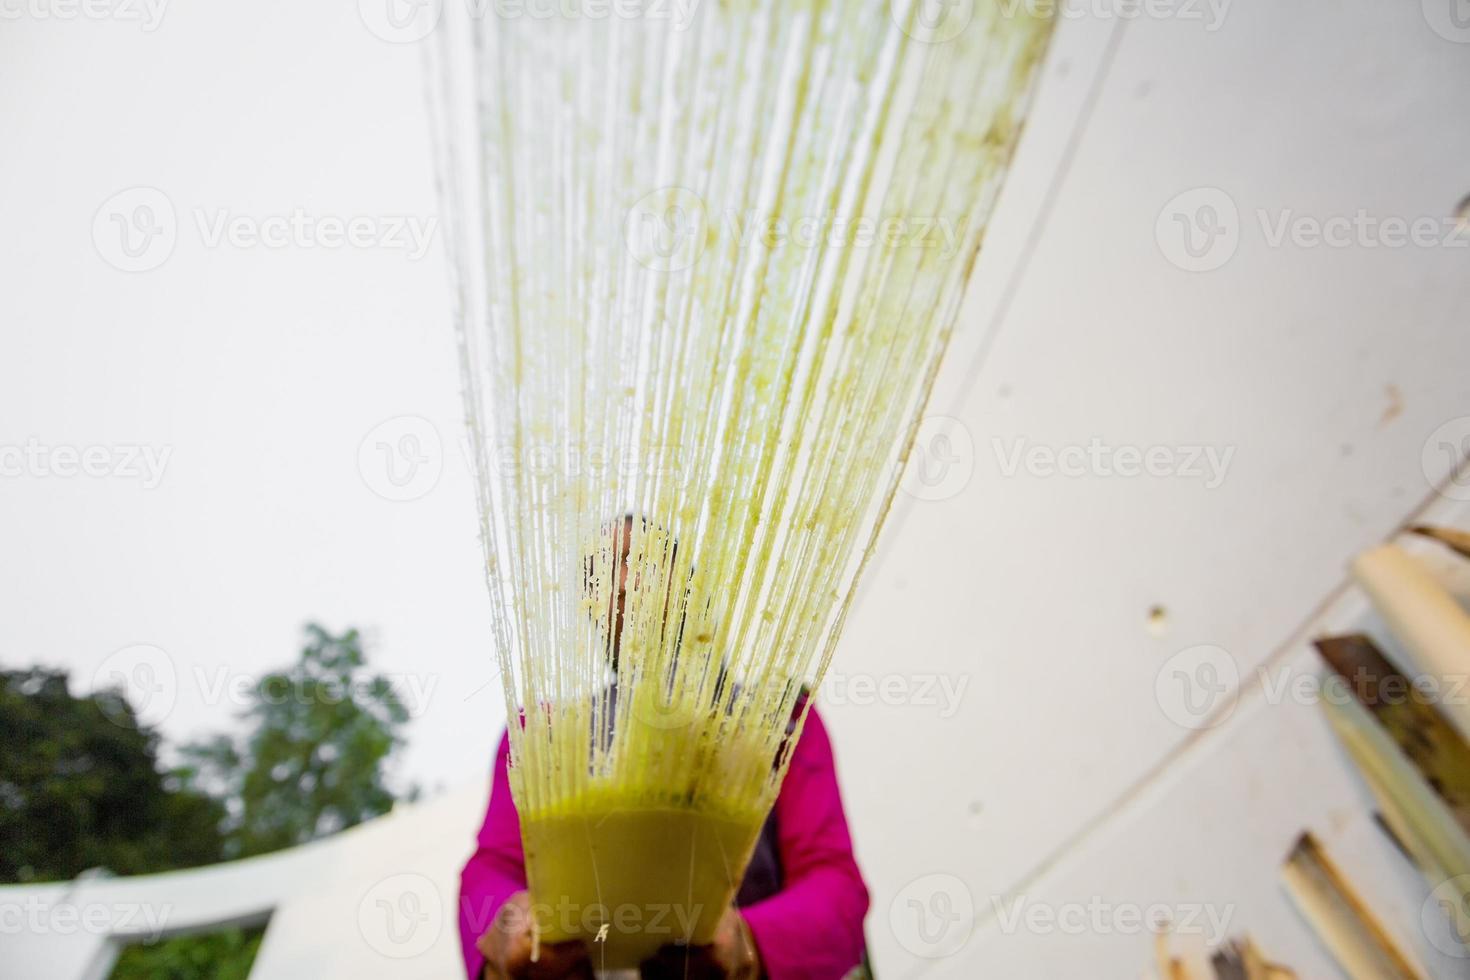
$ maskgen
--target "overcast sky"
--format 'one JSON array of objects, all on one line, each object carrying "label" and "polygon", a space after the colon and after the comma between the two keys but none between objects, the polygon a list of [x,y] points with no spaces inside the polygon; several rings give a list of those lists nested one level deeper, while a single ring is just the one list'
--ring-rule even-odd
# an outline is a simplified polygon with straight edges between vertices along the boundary
[{"label": "overcast sky", "polygon": [[387,44],[365,29],[353,4],[234,6],[177,4],[156,21],[8,19],[0,39],[0,130],[7,134],[0,205],[4,351],[0,359],[0,664],[67,666],[81,690],[117,669],[151,697],[144,714],[177,740],[227,724],[239,682],[294,658],[304,622],[368,630],[372,664],[400,678],[417,711],[401,776],[427,784],[460,782],[484,770],[504,713],[492,661],[469,475],[458,448],[461,418],[442,254],[432,234],[436,209],[415,46]]}]

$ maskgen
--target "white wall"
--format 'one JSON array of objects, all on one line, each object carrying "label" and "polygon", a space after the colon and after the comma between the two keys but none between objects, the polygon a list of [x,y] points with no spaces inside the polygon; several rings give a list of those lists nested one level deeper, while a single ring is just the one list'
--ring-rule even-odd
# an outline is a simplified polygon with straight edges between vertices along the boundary
[{"label": "white wall", "polygon": [[[939,705],[849,705],[829,709],[864,865],[877,884],[870,932],[887,976],[968,975],[1007,945],[1022,964],[1044,944],[999,939],[935,961],[897,941],[883,918],[914,880],[940,872],[960,877],[981,907],[1029,887],[1036,874],[1076,852],[1191,734],[1159,709],[1154,682],[1174,654],[1203,643],[1225,648],[1243,676],[1284,647],[1341,582],[1348,556],[1388,534],[1431,498],[1451,466],[1431,436],[1448,423],[1457,441],[1469,432],[1470,248],[1272,247],[1258,218],[1354,216],[1447,216],[1470,190],[1463,166],[1470,129],[1449,124],[1470,91],[1470,47],[1435,34],[1417,4],[1231,3],[1218,30],[1177,18],[1067,23],[1038,107],[987,247],[1009,258],[1046,214],[1030,261],[982,263],[963,322],[983,332],[999,308],[1001,323],[953,359],[934,410],[959,417],[976,443],[972,478],[947,500],[911,500],[896,516],[834,669],[855,674],[930,674],[970,683],[959,711],[945,719]],[[1085,446],[1096,437],[1109,446],[1199,446],[1234,452],[1225,481],[1213,490],[1196,478],[1006,475],[1003,462],[1016,446]],[[1240,214],[1235,254],[1214,271],[1188,272],[1171,263],[1179,239],[1156,236],[1156,221],[1174,196],[1198,186],[1223,189]],[[1166,869],[1173,857],[1129,850],[1126,858]],[[1120,955],[1091,976],[1125,976]],[[1149,609],[1168,611],[1163,632],[1149,629]],[[1131,962],[1147,963],[1148,942],[1135,937]],[[1272,875],[1281,854],[1248,856]],[[1072,144],[1073,106],[1090,107]],[[1299,798],[1261,802],[1297,815]],[[1061,159],[1059,180],[1039,177]]]}]

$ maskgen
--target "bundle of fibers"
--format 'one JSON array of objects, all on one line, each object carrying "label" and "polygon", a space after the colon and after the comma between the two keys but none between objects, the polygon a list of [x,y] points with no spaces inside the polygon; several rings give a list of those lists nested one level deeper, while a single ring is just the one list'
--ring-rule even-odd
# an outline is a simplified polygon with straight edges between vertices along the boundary
[{"label": "bundle of fibers", "polygon": [[1052,24],[1031,5],[994,0],[913,5],[903,0],[708,0],[693,4],[579,6],[572,1],[539,9],[447,5],[431,43],[430,76],[466,407],[498,661],[510,720],[511,774],[541,942],[585,938],[604,967],[630,966],[669,941],[706,942],[735,892],[791,756],[810,691],[821,678],[893,495],[1010,157]]}]

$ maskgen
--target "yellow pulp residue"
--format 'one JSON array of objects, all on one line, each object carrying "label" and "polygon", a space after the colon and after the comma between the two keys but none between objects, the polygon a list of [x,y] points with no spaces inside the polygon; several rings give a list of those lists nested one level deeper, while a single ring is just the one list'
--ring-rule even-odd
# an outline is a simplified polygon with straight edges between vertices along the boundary
[{"label": "yellow pulp residue", "polygon": [[598,945],[604,966],[628,965],[669,937],[648,926],[658,907],[700,941],[731,898],[783,774],[799,695],[820,679],[893,494],[1013,148],[1051,25],[1042,5],[871,0],[722,0],[712,3],[647,5],[640,17],[582,15],[574,4],[547,16],[474,15],[451,3],[430,42],[446,241],[453,259],[461,360],[496,650],[511,719],[512,781],[544,938],[582,937]]}]

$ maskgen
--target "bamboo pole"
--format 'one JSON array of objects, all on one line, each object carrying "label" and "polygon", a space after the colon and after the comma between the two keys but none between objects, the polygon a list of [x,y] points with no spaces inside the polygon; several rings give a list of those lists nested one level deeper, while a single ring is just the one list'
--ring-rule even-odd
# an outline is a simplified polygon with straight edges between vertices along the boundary
[{"label": "bamboo pole", "polygon": [[1427,980],[1427,974],[1412,963],[1385,930],[1310,833],[1304,833],[1298,840],[1282,870],[1283,881],[1299,908],[1350,980]]},{"label": "bamboo pole", "polygon": [[1361,554],[1354,563],[1352,572],[1390,628],[1405,646],[1419,674],[1426,675],[1440,685],[1442,711],[1463,737],[1470,739],[1470,695],[1465,684],[1470,675],[1470,616],[1434,579],[1422,565],[1395,545],[1383,545]]},{"label": "bamboo pole", "polygon": [[1435,540],[1451,549],[1463,557],[1470,558],[1470,532],[1452,528],[1446,528],[1421,525],[1411,528],[1412,533]]},{"label": "bamboo pole", "polygon": [[1393,666],[1369,637],[1358,634],[1324,638],[1313,643],[1325,662],[1345,684],[1357,702],[1369,711],[1409,763],[1413,764],[1466,835],[1470,835],[1470,747],[1430,702],[1428,696]]}]

